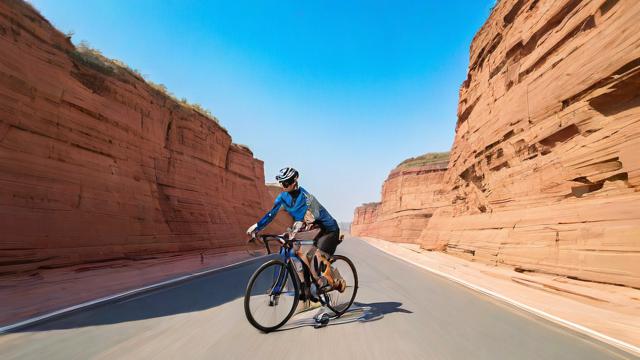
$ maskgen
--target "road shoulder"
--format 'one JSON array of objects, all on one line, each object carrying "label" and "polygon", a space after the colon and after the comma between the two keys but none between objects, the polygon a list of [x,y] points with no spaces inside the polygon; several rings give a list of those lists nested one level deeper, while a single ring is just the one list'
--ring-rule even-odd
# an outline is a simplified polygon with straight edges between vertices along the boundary
[{"label": "road shoulder", "polygon": [[640,356],[640,290],[621,286],[590,283],[547,274],[532,274],[515,272],[513,268],[502,266],[493,266],[461,259],[441,252],[427,251],[414,244],[401,244],[368,237],[358,237],[371,245],[389,254],[470,288],[557,323]]},{"label": "road shoulder", "polygon": [[258,251],[249,253],[245,250],[238,250],[223,252],[209,250],[174,253],[158,254],[135,260],[127,259],[41,270],[27,273],[15,274],[7,274],[0,276],[0,314],[0,327],[4,327],[71,309],[83,307],[128,293],[140,291],[177,280],[251,260],[263,254]]}]

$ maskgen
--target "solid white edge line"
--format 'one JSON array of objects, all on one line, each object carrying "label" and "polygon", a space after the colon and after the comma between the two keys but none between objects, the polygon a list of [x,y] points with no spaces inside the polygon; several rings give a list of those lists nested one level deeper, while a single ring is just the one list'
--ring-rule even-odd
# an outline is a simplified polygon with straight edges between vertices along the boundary
[{"label": "solid white edge line", "polygon": [[500,294],[465,281],[440,271],[392,253],[368,240],[360,238],[367,243],[382,251],[399,259],[409,263],[467,287],[484,294],[500,300],[521,309],[548,320],[565,326],[576,331],[590,336],[608,344],[633,354],[640,357],[640,347],[633,345],[578,324],[569,321],[519,302]]},{"label": "solid white edge line", "polygon": [[14,329],[26,326],[35,323],[66,313],[101,303],[106,302],[156,288],[159,288],[174,283],[209,273],[219,271],[265,257],[270,255],[266,255],[249,259],[223,266],[181,276],[135,289],[100,298],[64,308],[15,323],[0,327],[0,334],[6,333]]}]

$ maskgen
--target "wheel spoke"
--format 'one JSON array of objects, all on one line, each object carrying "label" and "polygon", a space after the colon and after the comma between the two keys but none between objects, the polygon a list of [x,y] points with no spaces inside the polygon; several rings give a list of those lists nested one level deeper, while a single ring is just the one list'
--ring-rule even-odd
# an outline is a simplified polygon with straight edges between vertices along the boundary
[{"label": "wheel spoke", "polygon": [[[298,294],[294,285],[294,281],[288,268],[285,264],[278,260],[274,260],[261,266],[251,278],[245,297],[245,312],[250,323],[260,330],[267,331],[271,331],[285,323],[293,313],[298,301]],[[279,290],[277,295],[274,296],[275,290]]]},{"label": "wheel spoke", "polygon": [[325,294],[328,307],[335,312],[338,316],[345,312],[350,307],[354,300],[357,290],[357,276],[354,265],[345,257],[337,255],[333,259],[332,264],[332,268],[334,272],[334,277],[340,277],[347,283],[342,293],[334,289]]}]

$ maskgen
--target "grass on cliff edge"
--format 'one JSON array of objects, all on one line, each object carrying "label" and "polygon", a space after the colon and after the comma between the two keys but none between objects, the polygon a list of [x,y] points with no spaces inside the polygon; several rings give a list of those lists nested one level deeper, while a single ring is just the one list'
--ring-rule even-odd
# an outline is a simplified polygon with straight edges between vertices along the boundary
[{"label": "grass on cliff edge", "polygon": [[[101,51],[92,47],[88,42],[83,40],[76,47],[75,51],[72,55],[78,60],[91,67],[107,75],[112,75],[119,70],[122,70],[145,82],[151,87],[162,94],[170,98],[182,106],[195,111],[204,116],[212,120],[222,127],[218,119],[207,109],[197,103],[191,103],[185,98],[178,99],[165,85],[156,83],[150,80],[138,70],[130,67],[125,63],[119,60],[109,58],[103,55]],[[67,34],[68,38],[71,35]]]},{"label": "grass on cliff edge", "polygon": [[373,207],[377,206],[381,204],[381,202],[367,202],[369,203],[364,203],[360,206],[363,207]]},{"label": "grass on cliff edge", "polygon": [[449,160],[450,152],[436,152],[434,153],[427,153],[423,155],[417,157],[413,157],[405,160],[399,164],[396,168],[399,169],[403,169],[424,166],[433,163],[445,161]]}]

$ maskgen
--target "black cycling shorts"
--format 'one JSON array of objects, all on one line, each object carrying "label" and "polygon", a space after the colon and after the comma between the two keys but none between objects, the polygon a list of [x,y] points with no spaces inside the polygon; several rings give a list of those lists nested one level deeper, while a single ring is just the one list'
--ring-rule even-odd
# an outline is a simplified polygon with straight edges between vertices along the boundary
[{"label": "black cycling shorts", "polygon": [[332,256],[335,252],[337,247],[340,242],[340,234],[338,229],[337,231],[327,232],[320,232],[314,241],[314,245],[321,250]]}]

